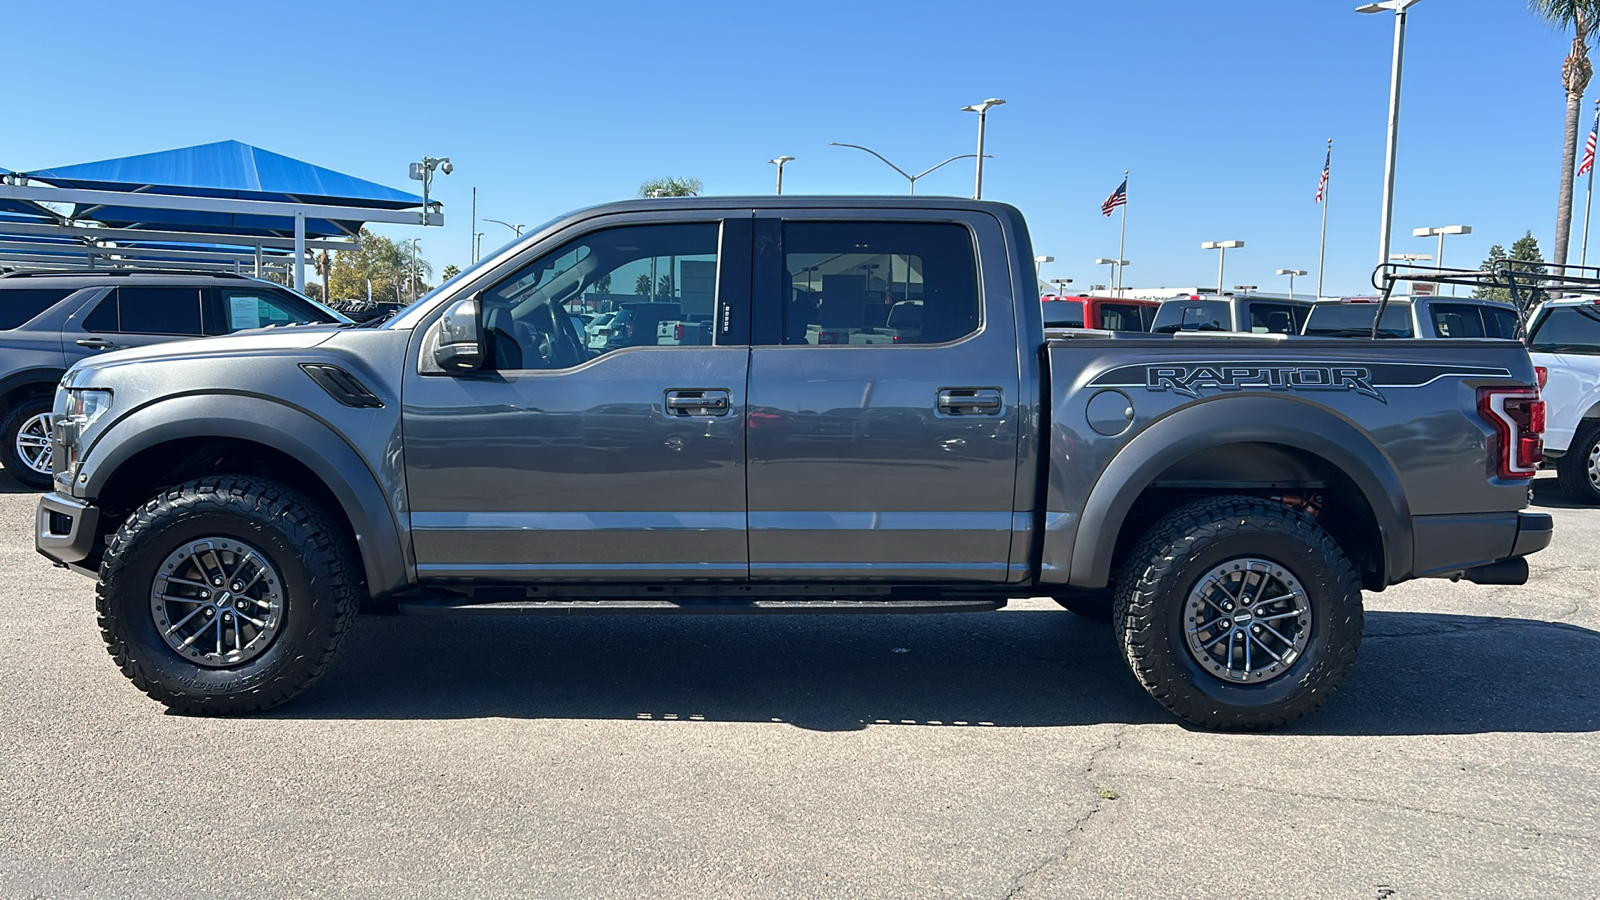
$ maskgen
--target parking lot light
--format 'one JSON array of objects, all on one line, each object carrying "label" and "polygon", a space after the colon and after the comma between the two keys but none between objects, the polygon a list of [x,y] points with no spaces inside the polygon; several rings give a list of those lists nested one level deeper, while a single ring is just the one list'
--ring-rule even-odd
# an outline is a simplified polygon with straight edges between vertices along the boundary
[{"label": "parking lot light", "polygon": [[[1472,227],[1463,225],[1446,225],[1448,226],[1413,228],[1413,235],[1417,237],[1428,237],[1437,236],[1438,240],[1435,258],[1435,267],[1443,267],[1443,259],[1444,239],[1446,235],[1463,235],[1472,233]],[[1454,292],[1453,284],[1451,288],[1452,296]]]},{"label": "parking lot light", "polygon": [[1289,298],[1294,300],[1294,278],[1297,276],[1303,276],[1308,274],[1306,270],[1286,269],[1281,268],[1276,270],[1276,274],[1289,276]]},{"label": "parking lot light", "polygon": [[1388,120],[1386,156],[1380,239],[1380,264],[1387,262],[1390,250],[1401,81],[1406,18],[1407,10],[1421,0],[1384,0],[1365,4],[1356,8],[1357,13],[1374,14],[1392,10],[1395,14],[1395,27]]},{"label": "parking lot light", "polygon": [[979,115],[975,188],[974,199],[981,199],[985,137],[986,112],[992,107],[1005,104],[1006,100],[995,98],[990,98],[979,104],[962,107],[960,111],[975,112]]},{"label": "parking lot light", "polygon": [[1201,247],[1206,250],[1214,249],[1219,251],[1219,264],[1216,293],[1219,297],[1223,294],[1225,255],[1227,249],[1235,249],[1245,247],[1245,242],[1241,240],[1228,240],[1226,241],[1210,241],[1202,242]]},{"label": "parking lot light", "polygon": [[795,157],[785,155],[774,159],[768,160],[768,164],[775,164],[777,167],[776,190],[776,195],[782,196],[783,178],[783,169],[785,164],[790,161],[794,161]]}]

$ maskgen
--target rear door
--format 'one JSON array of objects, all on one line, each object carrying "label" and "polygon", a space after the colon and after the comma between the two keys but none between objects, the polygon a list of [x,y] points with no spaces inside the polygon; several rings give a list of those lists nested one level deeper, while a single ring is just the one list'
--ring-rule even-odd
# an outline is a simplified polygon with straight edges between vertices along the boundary
[{"label": "rear door", "polygon": [[1000,253],[980,259],[978,235],[987,235],[984,246],[1004,246],[997,221],[982,214],[927,210],[890,220],[808,211],[760,213],[756,220],[756,335],[751,353],[748,465],[750,571],[753,579],[774,581],[865,580],[989,583],[1007,579],[1017,458],[1019,367],[1007,262]]},{"label": "rear door", "polygon": [[192,285],[166,286],[146,285],[121,285],[113,288],[97,300],[88,303],[68,322],[63,335],[63,347],[70,363],[89,355],[116,349],[140,346],[205,335],[206,329],[202,287]]}]

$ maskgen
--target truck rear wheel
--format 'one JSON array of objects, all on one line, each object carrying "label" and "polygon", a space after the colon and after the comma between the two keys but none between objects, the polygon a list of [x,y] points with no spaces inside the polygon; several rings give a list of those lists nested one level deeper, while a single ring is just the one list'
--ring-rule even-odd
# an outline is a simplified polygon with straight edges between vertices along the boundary
[{"label": "truck rear wheel", "polygon": [[1589,505],[1600,505],[1600,420],[1586,420],[1587,424],[1579,428],[1566,454],[1556,461],[1558,481],[1564,493],[1572,500]]},{"label": "truck rear wheel", "polygon": [[352,551],[344,535],[313,502],[285,486],[265,479],[223,476],[192,481],[164,491],[131,514],[106,548],[97,588],[98,619],[111,657],[138,688],[175,711],[191,714],[238,714],[268,709],[295,697],[318,679],[342,649],[359,602]]},{"label": "truck rear wheel", "polygon": [[1286,724],[1316,710],[1335,691],[1354,662],[1364,621],[1356,571],[1332,537],[1308,516],[1256,497],[1228,496],[1193,502],[1165,516],[1146,534],[1129,557],[1119,578],[1113,613],[1118,640],[1132,671],[1150,695],[1181,717],[1203,727],[1224,730],[1258,730]]}]

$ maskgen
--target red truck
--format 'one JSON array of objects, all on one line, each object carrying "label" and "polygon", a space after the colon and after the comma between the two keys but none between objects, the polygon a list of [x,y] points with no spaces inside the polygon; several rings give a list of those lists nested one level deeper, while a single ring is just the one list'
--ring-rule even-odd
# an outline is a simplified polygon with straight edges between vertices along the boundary
[{"label": "red truck", "polygon": [[1045,326],[1100,329],[1115,331],[1148,332],[1159,304],[1152,300],[1087,296],[1068,296],[1046,295],[1041,297]]}]

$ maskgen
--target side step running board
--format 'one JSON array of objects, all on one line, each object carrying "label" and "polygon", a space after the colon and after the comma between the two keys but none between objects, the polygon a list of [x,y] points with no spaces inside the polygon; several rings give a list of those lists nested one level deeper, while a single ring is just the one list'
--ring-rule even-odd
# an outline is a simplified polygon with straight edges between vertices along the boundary
[{"label": "side step running board", "polygon": [[842,613],[938,613],[994,611],[1006,606],[1004,600],[978,599],[884,600],[703,598],[669,600],[515,600],[488,602],[437,600],[406,600],[398,603],[398,612],[405,614],[575,615],[592,614],[769,614]]}]

